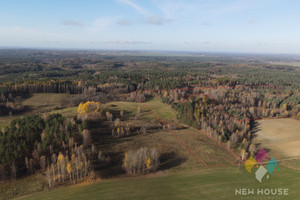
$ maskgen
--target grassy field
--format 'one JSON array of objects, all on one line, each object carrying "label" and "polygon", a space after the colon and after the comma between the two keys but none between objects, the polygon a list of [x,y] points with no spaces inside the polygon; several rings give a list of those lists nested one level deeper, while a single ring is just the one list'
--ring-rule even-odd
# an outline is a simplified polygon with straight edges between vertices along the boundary
[{"label": "grassy field", "polygon": [[28,194],[41,191],[47,188],[47,183],[43,175],[39,174],[35,174],[28,177],[21,178],[15,181],[5,182],[0,182],[0,199],[2,200],[14,198],[14,197]]},{"label": "grassy field", "polygon": [[[273,174],[268,180],[263,179],[263,183],[259,183],[254,177],[254,173],[250,174],[244,170],[239,171],[235,168],[229,167],[223,168],[198,169],[190,170],[184,170],[168,174],[161,174],[143,177],[139,177],[105,180],[101,180],[97,183],[85,185],[78,185],[56,189],[48,192],[38,193],[19,198],[23,200],[58,199],[66,200],[70,199],[102,199],[111,200],[115,199],[130,200],[139,199],[148,200],[153,199],[157,200],[164,199],[178,200],[187,199],[244,199],[249,196],[239,196],[235,195],[235,189],[246,188],[275,188],[286,188],[290,191],[288,196],[284,196],[279,199],[298,199],[300,195],[300,174],[296,171],[282,167],[280,172]],[[263,198],[260,196],[250,196],[250,198]]]},{"label": "grassy field", "polygon": [[74,95],[68,94],[46,93],[36,93],[38,94],[34,94],[29,98],[28,98],[23,101],[23,105],[27,108],[27,111],[23,113],[18,115],[8,116],[1,116],[0,119],[0,128],[9,124],[11,120],[19,118],[25,115],[29,115],[32,114],[45,112],[60,113],[64,116],[68,117],[76,114],[76,107],[72,107],[63,109],[60,108],[67,106],[68,103],[69,105],[70,99],[75,96]]},{"label": "grassy field", "polygon": [[[118,117],[118,113],[122,110],[124,111],[127,117],[124,121],[132,121],[136,127],[147,126],[147,134],[138,134],[131,137],[119,138],[112,138],[109,130],[103,128],[104,126],[100,124],[100,127],[93,129],[93,139],[97,147],[102,151],[111,155],[116,160],[120,160],[115,166],[117,172],[113,174],[122,174],[121,168],[122,162],[122,157],[127,150],[133,149],[137,149],[141,147],[155,148],[161,155],[161,169],[167,169],[172,171],[182,169],[190,169],[196,167],[203,167],[201,161],[210,165],[230,163],[238,161],[235,157],[218,144],[213,141],[200,131],[182,124],[176,119],[176,112],[168,105],[163,103],[157,99],[153,99],[146,102],[146,106],[140,103],[116,102],[109,103],[104,105],[102,108],[116,114],[114,116]],[[171,132],[168,130],[163,130],[160,121],[157,120],[154,114],[161,119],[163,123],[173,122],[180,128]],[[139,106],[141,109],[141,118],[137,120],[133,119]],[[102,174],[102,176],[106,177],[111,175]],[[149,109],[150,109],[154,112],[152,113]]]},{"label": "grassy field", "polygon": [[71,98],[75,96],[71,94],[50,93],[35,93],[37,94],[33,94],[30,98],[24,100],[23,104],[24,106],[28,106],[30,111],[33,112],[49,112],[55,109],[57,109],[68,105],[70,101]]},{"label": "grassy field", "polygon": [[[286,165],[291,167],[300,169],[300,121],[293,119],[273,119],[269,120],[262,120],[258,121],[258,127],[257,125],[258,132],[256,133],[256,137],[253,142],[261,145],[258,146],[270,150],[270,155],[274,157],[275,159],[279,160],[283,160],[282,163]],[[294,157],[296,159],[290,159]]]},{"label": "grassy field", "polygon": [[131,117],[131,118],[135,116],[138,108],[139,106],[141,109],[141,116],[145,119],[154,119],[155,117],[152,112],[150,112],[148,108],[150,108],[159,118],[169,120],[177,121],[176,118],[176,114],[172,108],[171,109],[171,105],[165,104],[164,104],[158,99],[155,98],[151,100],[146,102],[145,105],[141,103],[131,102],[111,102],[103,105],[103,109],[105,110],[114,111],[118,111],[123,110],[127,116]]},{"label": "grassy field", "polygon": [[76,116],[77,112],[77,107],[69,107],[67,108],[66,108],[54,110],[50,112],[51,114],[58,113],[65,117],[72,117]]},{"label": "grassy field", "polygon": [[289,66],[300,67],[300,62],[272,62],[272,64],[277,65],[282,65]]}]

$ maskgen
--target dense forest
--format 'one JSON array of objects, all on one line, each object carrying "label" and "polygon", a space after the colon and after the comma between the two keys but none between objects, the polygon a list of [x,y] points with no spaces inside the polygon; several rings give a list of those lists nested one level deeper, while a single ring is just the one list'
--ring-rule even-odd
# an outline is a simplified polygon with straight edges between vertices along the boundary
[{"label": "dense forest", "polygon": [[271,85],[285,87],[292,89],[299,89],[299,68],[295,67],[272,65],[261,60],[257,61],[249,58],[240,59],[227,55],[221,55],[213,57],[207,56],[150,56],[130,54],[128,55],[107,55],[100,52],[88,52],[46,51],[37,51],[31,50],[15,51],[11,52],[2,50],[0,53],[1,85],[1,93],[18,92],[30,93],[34,92],[81,93],[85,90],[86,92],[93,89],[97,92],[112,93],[124,93],[137,90],[154,89],[165,89],[201,86],[236,85]]}]

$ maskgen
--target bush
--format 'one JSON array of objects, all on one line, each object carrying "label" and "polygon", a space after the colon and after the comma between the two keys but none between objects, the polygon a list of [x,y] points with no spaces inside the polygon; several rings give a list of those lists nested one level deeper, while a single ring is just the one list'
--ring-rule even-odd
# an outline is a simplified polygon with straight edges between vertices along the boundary
[{"label": "bush", "polygon": [[169,99],[165,97],[163,97],[161,98],[163,103],[169,103]]},{"label": "bush", "polygon": [[154,149],[149,149],[143,147],[135,151],[133,150],[126,151],[123,162],[123,168],[125,169],[128,174],[143,174],[157,171],[159,164],[159,156],[158,152]]}]

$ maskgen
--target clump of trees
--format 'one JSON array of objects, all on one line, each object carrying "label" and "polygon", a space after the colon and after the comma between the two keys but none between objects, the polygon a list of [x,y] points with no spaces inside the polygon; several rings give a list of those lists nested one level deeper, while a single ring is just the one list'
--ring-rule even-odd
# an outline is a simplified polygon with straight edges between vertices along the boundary
[{"label": "clump of trees", "polygon": [[[10,169],[10,173],[11,178],[16,178],[17,174],[18,168],[22,168],[24,165],[25,157],[29,157],[33,159],[35,155],[35,151],[38,145],[41,141],[41,135],[42,131],[45,127],[45,123],[38,115],[26,117],[22,119],[12,120],[9,126],[2,129],[2,133],[0,135],[0,161],[5,167]],[[34,167],[35,165],[32,160],[28,162],[33,163]]]},{"label": "clump of trees", "polygon": [[122,122],[121,123],[120,118],[117,118],[112,126],[113,126],[112,129],[112,136],[117,137],[124,137],[128,136],[132,134],[134,130],[134,126],[132,122]]},{"label": "clump of trees", "polygon": [[136,93],[131,93],[127,100],[134,102],[144,102],[146,99],[146,97],[144,93],[138,92],[139,93],[134,92]]},{"label": "clump of trees", "polygon": [[106,117],[107,121],[108,121],[112,122],[113,118],[113,114],[108,111],[106,111]]},{"label": "clump of trees", "polygon": [[23,104],[23,98],[20,96],[13,97],[13,95],[14,94],[10,93],[7,95],[6,95],[2,93],[0,96],[0,115],[9,115],[9,116],[13,115],[13,113],[21,112],[24,111],[25,108]]},{"label": "clump of trees", "polygon": [[106,120],[112,122],[111,127],[110,125],[112,136],[115,137],[124,137],[128,136],[132,134],[134,130],[134,126],[132,122],[123,122],[122,120],[124,117],[124,111],[121,110],[120,113],[120,118],[116,118],[113,122],[113,114],[108,111],[106,111]]},{"label": "clump of trees", "polygon": [[78,119],[87,120],[99,120],[101,117],[102,112],[101,107],[101,103],[99,102],[92,101],[88,101],[84,103],[80,103],[77,110],[77,115]]},{"label": "clump of trees", "polygon": [[67,180],[69,179],[71,183],[76,183],[79,181],[83,180],[83,178],[89,176],[91,172],[91,162],[83,151],[83,150],[82,146],[80,146],[75,148],[75,150],[70,157],[68,155],[64,155],[61,151],[56,158],[56,154],[52,156],[52,163],[47,166],[46,173],[46,178],[50,188],[54,186],[57,183],[64,183],[67,178]]},{"label": "clump of trees", "polygon": [[143,174],[157,171],[159,166],[159,154],[154,148],[150,149],[143,147],[137,150],[130,150],[125,153],[123,163],[123,167],[128,174]]},{"label": "clump of trees", "polygon": [[[35,173],[34,172],[39,169],[44,170],[57,162],[57,155],[62,155],[71,158],[78,150],[78,148],[85,148],[86,153],[89,154],[90,144],[90,135],[85,131],[83,131],[84,127],[82,123],[73,118],[67,119],[58,114],[54,114],[50,115],[43,115],[43,117],[37,115],[29,116],[25,116],[24,118],[12,120],[9,126],[5,127],[0,135],[0,163],[5,169],[9,169],[10,173],[6,172],[11,178],[15,179],[18,173],[22,173],[26,168],[27,174]],[[82,156],[82,152],[76,156]]]}]

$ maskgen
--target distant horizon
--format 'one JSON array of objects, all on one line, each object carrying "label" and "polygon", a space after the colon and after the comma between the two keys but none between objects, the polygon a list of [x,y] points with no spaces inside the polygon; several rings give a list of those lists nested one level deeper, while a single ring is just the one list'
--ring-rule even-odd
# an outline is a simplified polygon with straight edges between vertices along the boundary
[{"label": "distant horizon", "polygon": [[[145,53],[149,52],[162,53],[186,54],[205,54],[216,55],[220,54],[223,55],[245,55],[254,56],[259,55],[280,56],[300,56],[300,53],[282,53],[262,52],[237,52],[223,51],[225,52],[218,51],[220,52],[214,51],[203,51],[189,50],[191,51],[185,50],[157,50],[137,49],[103,49],[89,48],[91,49],[85,48],[65,48],[45,47],[1,47],[0,45],[0,50],[27,50],[48,51],[46,50],[53,51],[71,51],[102,52],[132,52],[132,53],[136,52],[140,53],[145,52]],[[194,55],[197,56],[202,56],[200,55]]]}]

